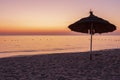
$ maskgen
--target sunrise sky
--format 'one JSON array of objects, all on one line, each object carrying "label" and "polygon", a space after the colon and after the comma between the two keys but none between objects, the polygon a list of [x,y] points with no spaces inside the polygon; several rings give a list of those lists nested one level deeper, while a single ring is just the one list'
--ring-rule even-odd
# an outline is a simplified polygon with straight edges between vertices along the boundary
[{"label": "sunrise sky", "polygon": [[84,17],[85,17],[89,16],[89,12],[91,8],[92,9],[95,15],[96,15],[103,18],[116,25],[117,26],[117,30],[110,34],[119,34],[120,36],[120,0],[0,0],[0,33],[1,35],[6,34],[49,34],[77,34],[73,32],[72,32],[68,29],[68,25],[69,25]]}]

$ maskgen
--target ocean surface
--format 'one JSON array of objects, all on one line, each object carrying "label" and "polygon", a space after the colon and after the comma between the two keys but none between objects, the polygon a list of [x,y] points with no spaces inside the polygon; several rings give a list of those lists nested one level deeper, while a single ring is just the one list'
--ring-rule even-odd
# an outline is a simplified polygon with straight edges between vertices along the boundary
[{"label": "ocean surface", "polygon": [[[90,49],[90,36],[0,36],[0,57],[19,56],[17,55],[28,55],[45,54],[61,53],[68,52],[82,52],[89,51]],[[100,36],[93,36],[93,50],[97,50],[112,49],[120,48],[120,36],[104,36],[98,35]]]}]

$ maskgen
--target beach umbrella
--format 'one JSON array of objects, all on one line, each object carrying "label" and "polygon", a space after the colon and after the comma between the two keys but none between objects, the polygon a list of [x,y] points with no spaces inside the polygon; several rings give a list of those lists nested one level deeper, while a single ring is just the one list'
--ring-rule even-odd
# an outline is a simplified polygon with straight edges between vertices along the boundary
[{"label": "beach umbrella", "polygon": [[90,34],[91,35],[90,48],[90,61],[92,58],[92,35],[96,34],[94,33],[99,33],[99,34],[103,33],[112,32],[115,30],[116,30],[116,26],[112,24],[106,20],[103,19],[94,15],[92,11],[90,11],[90,15],[87,17],[83,18],[76,22],[68,26],[69,29],[73,31],[84,33]]}]

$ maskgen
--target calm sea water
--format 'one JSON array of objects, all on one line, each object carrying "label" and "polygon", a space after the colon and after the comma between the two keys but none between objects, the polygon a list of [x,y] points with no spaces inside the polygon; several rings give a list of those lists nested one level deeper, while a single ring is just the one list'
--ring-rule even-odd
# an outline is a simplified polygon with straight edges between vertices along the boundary
[{"label": "calm sea water", "polygon": [[[0,57],[4,57],[20,55],[26,55],[43,54],[58,53],[71,52],[80,52],[89,51],[90,45],[90,36],[0,36]],[[93,50],[98,50],[109,49],[120,48],[120,36],[93,36]]]}]

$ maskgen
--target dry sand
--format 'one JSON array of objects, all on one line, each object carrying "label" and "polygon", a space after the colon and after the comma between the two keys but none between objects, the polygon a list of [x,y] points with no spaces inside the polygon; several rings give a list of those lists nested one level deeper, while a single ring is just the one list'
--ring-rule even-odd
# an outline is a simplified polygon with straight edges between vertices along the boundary
[{"label": "dry sand", "polygon": [[120,80],[120,49],[115,49],[111,50],[95,51],[93,53],[93,60],[89,60],[89,52],[75,53],[71,53],[53,54],[42,55],[28,56],[15,57],[5,58],[1,58],[0,61],[0,80]]}]

